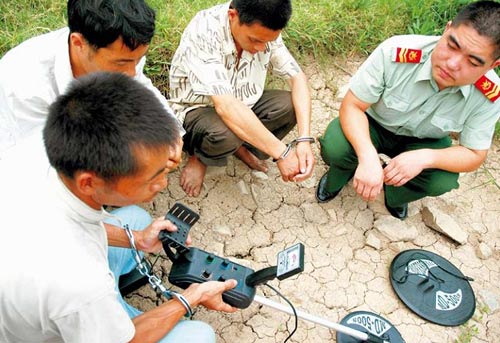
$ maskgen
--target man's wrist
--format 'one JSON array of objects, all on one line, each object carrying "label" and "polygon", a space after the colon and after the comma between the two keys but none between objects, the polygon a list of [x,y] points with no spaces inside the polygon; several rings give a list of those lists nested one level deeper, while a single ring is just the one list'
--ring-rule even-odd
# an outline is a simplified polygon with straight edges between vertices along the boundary
[{"label": "man's wrist", "polygon": [[142,251],[143,251],[143,238],[142,231],[135,230],[131,230],[137,250]]},{"label": "man's wrist", "polygon": [[418,159],[423,163],[422,169],[426,169],[435,168],[436,156],[436,151],[433,149],[425,148],[427,149],[420,149],[420,154],[422,154],[421,158]]},{"label": "man's wrist", "polygon": [[285,149],[278,158],[273,158],[273,162],[279,162],[277,161],[283,160],[289,155],[292,150],[292,144],[289,143],[288,145],[287,143]]},{"label": "man's wrist", "polygon": [[193,310],[189,301],[185,296],[179,293],[175,292],[172,291],[171,294],[173,299],[177,300],[183,306],[186,311],[184,317],[189,318],[193,315]]},{"label": "man's wrist", "polygon": [[315,138],[309,135],[305,136],[300,136],[292,141],[291,143],[294,144],[304,143],[308,143],[310,144],[315,143]]},{"label": "man's wrist", "polygon": [[301,136],[291,141],[290,143],[286,144],[286,148],[278,158],[273,158],[273,162],[277,162],[286,158],[297,144],[302,143],[306,143],[310,144],[315,142],[315,138],[311,136]]},{"label": "man's wrist", "polygon": [[360,164],[361,163],[369,163],[372,161],[379,161],[378,153],[374,146],[371,146],[357,152],[356,153]]},{"label": "man's wrist", "polygon": [[187,288],[187,289],[183,291],[182,295],[187,299],[189,303],[193,308],[199,305],[201,301],[201,296],[199,293],[199,288],[200,284],[194,283]]}]

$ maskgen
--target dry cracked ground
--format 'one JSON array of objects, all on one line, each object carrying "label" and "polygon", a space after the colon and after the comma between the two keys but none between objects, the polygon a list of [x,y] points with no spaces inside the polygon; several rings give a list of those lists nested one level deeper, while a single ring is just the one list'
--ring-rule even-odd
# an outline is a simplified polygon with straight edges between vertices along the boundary
[{"label": "dry cracked ground", "polygon": [[[170,175],[170,187],[147,207],[154,216],[163,216],[176,201],[180,201],[199,213],[201,218],[191,231],[194,246],[228,258],[256,270],[276,264],[276,253],[300,241],[305,245],[305,271],[289,279],[271,282],[301,310],[334,322],[339,322],[348,314],[358,310],[375,312],[392,322],[407,342],[500,342],[500,231],[500,144],[497,140],[492,147],[487,161],[477,172],[460,175],[460,188],[438,198],[426,199],[411,204],[409,218],[402,222],[390,216],[384,206],[382,196],[374,202],[366,203],[355,194],[350,183],[337,198],[327,204],[318,204],[314,197],[316,183],[327,168],[319,156],[319,146],[314,147],[317,164],[312,178],[300,184],[282,182],[277,168],[271,164],[268,174],[250,171],[240,160],[230,159],[227,167],[210,169],[201,195],[197,198],[188,198],[179,186],[179,170]],[[439,326],[422,319],[412,312],[400,301],[390,285],[388,269],[396,254],[407,249],[425,249],[443,256],[474,280],[471,284],[476,297],[476,313],[466,324],[456,327]],[[254,303],[248,308],[233,314],[224,314],[197,308],[194,318],[205,321],[215,328],[219,342],[283,342],[293,327],[293,319],[288,315]],[[321,68],[314,63],[305,63],[313,98],[313,135],[320,136],[332,118],[337,116],[343,90],[360,61],[337,63],[331,61]],[[300,320],[298,329],[291,342],[334,342],[336,332],[319,325]],[[155,306],[163,301],[146,285],[129,298],[129,302],[144,310]],[[165,255],[161,257],[155,268],[166,281],[170,264]],[[430,218],[434,215],[441,226],[447,226],[453,238],[436,231]],[[259,287],[257,293],[278,302],[282,301],[268,289]],[[294,138],[297,132],[292,132],[288,139]]]}]

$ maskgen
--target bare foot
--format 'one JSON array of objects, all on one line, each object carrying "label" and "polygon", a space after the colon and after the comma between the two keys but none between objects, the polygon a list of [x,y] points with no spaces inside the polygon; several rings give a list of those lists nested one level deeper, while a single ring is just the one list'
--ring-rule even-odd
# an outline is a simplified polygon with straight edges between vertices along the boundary
[{"label": "bare foot", "polygon": [[200,161],[196,156],[190,156],[188,161],[181,173],[180,180],[180,184],[181,186],[188,196],[197,197],[200,193],[207,167],[207,166]]},{"label": "bare foot", "polygon": [[235,152],[235,156],[245,163],[248,166],[252,169],[264,172],[268,171],[267,163],[263,160],[259,160],[256,156],[247,149],[242,146]]}]

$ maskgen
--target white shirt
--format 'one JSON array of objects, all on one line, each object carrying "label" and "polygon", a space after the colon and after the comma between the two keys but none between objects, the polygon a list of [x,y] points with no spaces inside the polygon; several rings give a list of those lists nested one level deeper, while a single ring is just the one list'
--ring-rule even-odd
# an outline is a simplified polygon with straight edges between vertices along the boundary
[{"label": "white shirt", "polygon": [[34,166],[32,159],[18,158],[28,153],[10,154],[0,162],[0,205],[2,209],[2,223],[0,227],[0,258],[2,265],[0,276],[0,342],[100,342],[104,343],[127,342],[135,335],[134,325],[119,302],[114,288],[115,283],[107,261],[107,239],[102,220],[111,216],[103,210],[94,210],[75,197],[63,184],[54,170],[50,167],[43,151],[43,144],[29,143],[16,146],[11,152],[28,148],[39,156]]},{"label": "white shirt", "polygon": [[267,43],[265,51],[252,54],[244,50],[238,62],[237,51],[231,32],[228,15],[229,3],[225,3],[200,12],[193,18],[183,33],[180,44],[174,56],[170,72],[170,105],[182,123],[186,113],[196,108],[213,105],[210,97],[214,95],[230,94],[241,101],[251,109],[263,94],[268,69],[282,78],[287,79],[297,75],[301,69],[284,44],[281,35],[274,41]]},{"label": "white shirt", "polygon": [[[0,61],[0,159],[4,152],[12,147],[36,130],[42,130],[48,113],[48,108],[57,96],[65,92],[73,77],[69,55],[69,28],[63,28],[56,31],[34,37],[22,43],[5,54]],[[154,87],[150,79],[144,75],[143,70],[146,60],[144,56],[136,67],[136,74],[135,79],[153,92],[172,116],[173,114],[165,98],[158,89]]]}]

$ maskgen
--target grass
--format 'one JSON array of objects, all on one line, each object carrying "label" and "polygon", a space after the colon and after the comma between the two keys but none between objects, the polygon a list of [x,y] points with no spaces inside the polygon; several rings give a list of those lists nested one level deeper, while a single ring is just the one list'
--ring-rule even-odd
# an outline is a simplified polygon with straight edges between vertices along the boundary
[{"label": "grass", "polygon": [[[469,1],[459,0],[411,0],[397,1],[375,0],[317,0],[303,1],[295,0],[292,19],[283,34],[288,47],[299,59],[306,55],[312,55],[317,58],[330,55],[345,57],[356,55],[367,55],[382,41],[392,35],[409,33],[424,34],[439,34],[448,20],[454,16],[459,7]],[[184,28],[196,12],[222,2],[217,0],[149,0],[148,2],[157,12],[157,30],[148,57],[147,73],[160,88],[167,82],[168,65],[177,46]],[[66,1],[58,0],[2,0],[0,6],[0,55],[29,37],[64,26],[66,21],[65,16]]]},{"label": "grass", "polygon": [[477,302],[476,310],[474,315],[472,319],[465,323],[460,326],[460,332],[457,338],[453,343],[471,343],[474,337],[478,336],[480,332],[476,324],[482,322],[483,322],[484,315],[490,314],[490,310],[486,304],[479,302]]},{"label": "grass", "polygon": [[[459,8],[471,1],[467,0],[407,0],[397,1],[375,0],[310,0],[306,1],[294,0],[292,20],[282,34],[286,44],[299,61],[304,61],[304,57],[312,55],[319,60],[327,56],[334,56],[345,58],[355,55],[367,56],[384,39],[397,34],[412,34],[439,35],[447,22],[455,15]],[[168,89],[168,73],[169,63],[178,44],[182,33],[189,21],[198,11],[223,2],[218,0],[147,0],[157,13],[157,23],[156,34],[151,45],[145,72],[162,92]],[[66,25],[66,0],[1,0],[0,5],[0,56],[10,49],[28,38]],[[500,140],[500,123],[496,124],[495,137]]]}]

